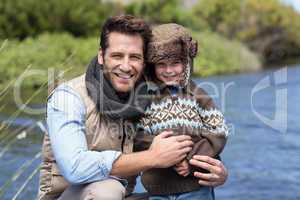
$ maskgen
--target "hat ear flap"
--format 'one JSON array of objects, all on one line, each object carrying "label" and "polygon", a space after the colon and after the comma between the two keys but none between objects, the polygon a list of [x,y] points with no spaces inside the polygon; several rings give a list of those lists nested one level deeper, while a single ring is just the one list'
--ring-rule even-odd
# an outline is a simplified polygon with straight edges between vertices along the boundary
[{"label": "hat ear flap", "polygon": [[193,39],[190,43],[189,52],[189,56],[192,58],[196,57],[198,50],[198,42],[194,40]]},{"label": "hat ear flap", "polygon": [[182,49],[181,50],[181,57],[182,61],[186,64],[188,62],[188,58],[190,55],[190,45],[187,38],[181,37],[180,36],[180,41]]},{"label": "hat ear flap", "polygon": [[189,56],[191,58],[195,58],[197,54],[198,50],[198,43],[197,41],[192,39],[192,37],[188,36],[190,37],[181,37],[182,44],[184,48],[186,53],[188,53],[187,56]]}]

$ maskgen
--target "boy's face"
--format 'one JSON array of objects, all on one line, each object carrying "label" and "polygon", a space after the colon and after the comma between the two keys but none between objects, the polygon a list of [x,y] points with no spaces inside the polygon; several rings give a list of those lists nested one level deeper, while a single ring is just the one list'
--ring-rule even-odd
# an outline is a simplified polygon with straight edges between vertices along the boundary
[{"label": "boy's face", "polygon": [[162,82],[167,85],[179,85],[181,80],[183,79],[184,70],[184,66],[182,62],[180,61],[166,61],[162,60],[155,64],[155,72],[156,78]]}]

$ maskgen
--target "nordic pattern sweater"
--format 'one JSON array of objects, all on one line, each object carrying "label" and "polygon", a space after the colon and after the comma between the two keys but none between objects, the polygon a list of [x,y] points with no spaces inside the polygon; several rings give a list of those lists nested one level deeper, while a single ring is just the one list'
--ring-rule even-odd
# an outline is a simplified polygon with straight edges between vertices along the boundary
[{"label": "nordic pattern sweater", "polygon": [[[147,109],[144,116],[139,122],[137,126],[138,130],[135,140],[135,145],[134,150],[137,151],[148,149],[154,137],[155,136],[166,130],[172,130],[175,135],[191,135],[194,145],[186,159],[190,160],[193,155],[206,155],[212,157],[218,157],[225,145],[228,134],[228,130],[222,113],[218,110],[213,101],[203,89],[197,87],[195,83],[191,81],[190,86],[185,89],[181,89],[174,87],[166,87],[156,90],[151,104]],[[180,176],[172,167],[163,169],[151,169],[143,172],[141,180],[144,186],[151,195],[167,195],[198,190],[202,187],[198,183],[198,179],[193,177],[193,173],[186,177]]]}]

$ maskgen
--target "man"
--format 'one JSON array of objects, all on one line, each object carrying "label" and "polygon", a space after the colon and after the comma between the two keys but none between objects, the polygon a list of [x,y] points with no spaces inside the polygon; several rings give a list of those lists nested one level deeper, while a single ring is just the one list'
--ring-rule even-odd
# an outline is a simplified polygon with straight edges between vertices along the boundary
[{"label": "man", "polygon": [[[142,171],[152,168],[163,168],[171,166],[183,159],[191,149],[192,144],[190,136],[172,136],[167,132],[163,133],[155,138],[149,150],[136,153],[132,153],[134,133],[134,129],[131,124],[144,113],[130,100],[132,96],[141,96],[147,93],[146,89],[135,90],[143,83],[141,76],[144,66],[144,57],[151,32],[149,27],[143,20],[130,16],[116,16],[107,20],[102,29],[100,48],[97,57],[92,60],[85,74],[60,85],[49,96],[47,106],[47,121],[49,134],[45,135],[43,147],[43,161],[41,169],[39,193],[39,199],[45,200],[60,199],[124,199],[126,179]],[[207,162],[202,163],[198,161],[196,165],[210,167],[220,170],[216,173],[211,170],[213,177],[206,177],[207,183],[216,185],[224,183],[227,175],[226,171],[221,164],[217,165],[211,165]],[[139,108],[145,108],[148,102],[145,98],[139,102]]]}]

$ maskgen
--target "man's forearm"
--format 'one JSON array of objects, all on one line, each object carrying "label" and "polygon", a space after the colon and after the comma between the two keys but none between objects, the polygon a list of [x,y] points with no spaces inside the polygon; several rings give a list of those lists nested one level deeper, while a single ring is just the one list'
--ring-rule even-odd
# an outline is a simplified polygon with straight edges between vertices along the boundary
[{"label": "man's forearm", "polygon": [[154,158],[153,160],[153,155],[150,150],[145,150],[147,151],[143,151],[134,153],[126,154],[122,154],[113,164],[112,169],[110,174],[114,176],[116,176],[122,178],[130,176],[135,175],[141,172],[149,169],[155,167]]},{"label": "man's forearm", "polygon": [[151,168],[166,168],[171,166],[177,163],[185,158],[187,154],[191,149],[193,143],[190,136],[183,135],[179,136],[172,136],[172,132],[165,131],[160,134],[154,138],[149,150],[128,154],[123,154],[116,159],[113,164],[112,169],[110,174],[121,178],[130,176],[135,175],[143,171],[147,170]]}]

